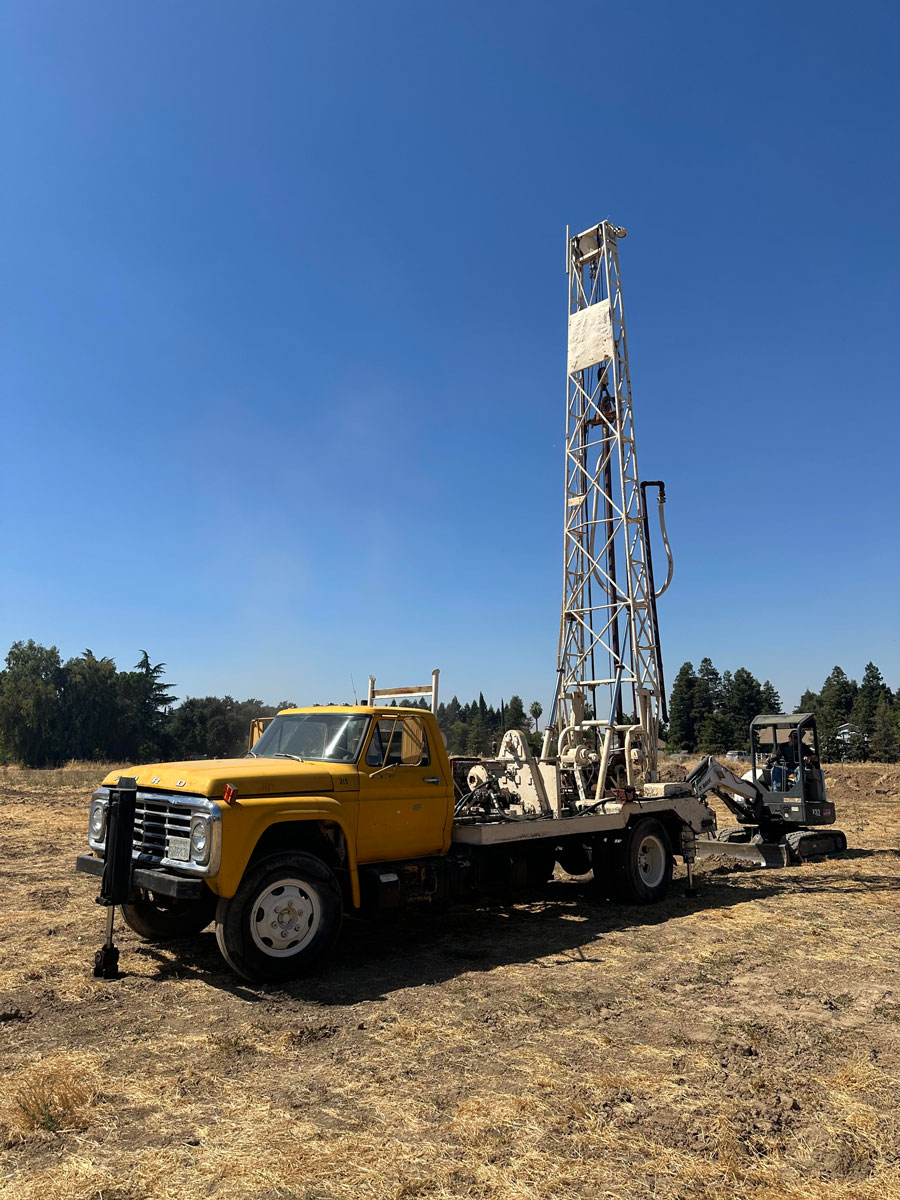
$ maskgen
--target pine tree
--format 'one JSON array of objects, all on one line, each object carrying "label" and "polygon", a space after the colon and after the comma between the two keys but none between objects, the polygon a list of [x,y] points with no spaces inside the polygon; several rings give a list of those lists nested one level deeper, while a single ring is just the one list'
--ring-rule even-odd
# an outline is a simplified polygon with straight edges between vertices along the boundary
[{"label": "pine tree", "polygon": [[468,725],[465,753],[469,755],[482,755],[488,752],[488,735],[483,721],[479,713]]},{"label": "pine tree", "polygon": [[869,752],[872,759],[879,762],[896,762],[900,756],[900,712],[896,703],[891,702],[889,692],[885,691],[879,698],[877,702],[872,732],[869,743]]},{"label": "pine tree", "polygon": [[462,720],[458,720],[451,725],[448,737],[448,750],[450,754],[457,755],[464,755],[466,751],[468,732],[467,726]]},{"label": "pine tree", "polygon": [[881,673],[874,663],[870,662],[866,664],[863,677],[856,694],[850,714],[850,721],[860,729],[858,752],[862,757],[866,757],[866,748],[874,732],[879,701],[884,698],[890,703],[892,698],[891,693],[885,684]]},{"label": "pine tree", "polygon": [[778,692],[770,681],[766,680],[762,685],[761,691],[762,703],[761,712],[769,714],[777,714],[781,712],[781,699]]},{"label": "pine tree", "polygon": [[[835,666],[825,681],[819,695],[819,702],[816,708],[816,717],[823,756],[827,759],[843,758],[848,749],[847,745],[838,737],[838,728],[849,721],[858,688],[856,682],[849,679],[841,667]],[[855,753],[852,743],[848,748],[851,754]]]},{"label": "pine tree", "polygon": [[730,748],[734,741],[734,723],[732,719],[723,713],[711,713],[704,719],[697,732],[697,749],[704,753],[720,753]]},{"label": "pine tree", "polygon": [[766,710],[761,685],[748,669],[741,667],[735,671],[727,697],[727,703],[723,703],[723,713],[729,720],[731,727],[731,741],[735,748],[749,749],[749,726],[754,717]]},{"label": "pine tree", "polygon": [[[505,719],[505,729],[515,729],[523,731],[527,729],[528,723],[524,706],[522,699],[517,695],[512,695],[506,708]],[[505,732],[505,730],[501,730],[500,733]]]},{"label": "pine tree", "polygon": [[696,684],[694,690],[694,709],[693,718],[696,730],[707,716],[718,711],[721,705],[721,677],[709,657],[703,657],[697,672]]},{"label": "pine tree", "polygon": [[690,752],[696,748],[695,715],[695,691],[697,683],[697,677],[691,662],[684,662],[675,679],[669,703],[668,745],[671,750]]}]

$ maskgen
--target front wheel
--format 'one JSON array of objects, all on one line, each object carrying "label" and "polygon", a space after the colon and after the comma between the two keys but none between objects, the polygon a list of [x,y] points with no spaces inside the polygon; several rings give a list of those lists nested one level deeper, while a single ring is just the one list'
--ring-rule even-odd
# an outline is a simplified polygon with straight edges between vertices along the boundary
[{"label": "front wheel", "polygon": [[669,837],[663,825],[656,818],[646,817],[637,821],[626,829],[623,841],[611,851],[609,866],[609,878],[614,898],[625,903],[648,904],[662,899],[668,889],[673,869],[673,855]]},{"label": "front wheel", "polygon": [[122,915],[130,928],[147,942],[163,942],[197,935],[214,920],[218,899],[208,888],[204,888],[203,898],[196,900],[177,899],[143,890],[131,901],[121,906]]},{"label": "front wheel", "polygon": [[216,934],[219,947],[226,961],[238,974],[251,981],[285,981],[301,975],[325,955],[335,942],[341,926],[342,898],[337,880],[324,862],[310,854],[298,851],[275,854],[265,858],[250,867],[233,898],[220,900],[216,914]]}]

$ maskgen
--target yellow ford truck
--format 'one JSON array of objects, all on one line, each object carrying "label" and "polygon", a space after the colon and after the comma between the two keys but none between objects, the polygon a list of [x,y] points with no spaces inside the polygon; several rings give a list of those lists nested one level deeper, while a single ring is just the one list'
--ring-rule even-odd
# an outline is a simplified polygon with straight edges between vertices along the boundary
[{"label": "yellow ford truck", "polygon": [[[332,949],[344,915],[398,909],[419,901],[440,901],[493,889],[535,886],[550,879],[556,862],[576,873],[592,871],[598,891],[634,902],[654,901],[666,893],[676,852],[692,861],[693,836],[713,828],[711,811],[680,784],[645,785],[641,798],[626,784],[598,805],[581,802],[566,760],[536,762],[522,733],[506,733],[495,759],[448,758],[433,711],[371,704],[282,710],[243,758],[153,764],[131,769],[128,782],[135,795],[129,896],[121,906],[127,924],[146,940],[160,941],[197,934],[214,920],[220,952],[238,974],[252,980],[286,980],[301,973]],[[93,795],[89,815],[89,854],[78,855],[77,870],[103,875],[110,802],[122,775],[113,771]]]}]

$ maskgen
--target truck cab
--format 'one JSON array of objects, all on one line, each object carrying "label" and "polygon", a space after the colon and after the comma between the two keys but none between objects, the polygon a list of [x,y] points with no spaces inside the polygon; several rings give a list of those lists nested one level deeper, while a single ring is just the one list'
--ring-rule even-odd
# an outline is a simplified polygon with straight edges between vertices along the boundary
[{"label": "truck cab", "polygon": [[434,714],[421,709],[360,705],[284,709],[273,718],[243,758],[161,763],[109,774],[91,799],[88,842],[93,854],[78,856],[78,870],[102,875],[110,798],[124,774],[135,780],[137,790],[133,836],[134,897],[122,906],[126,921],[141,935],[155,940],[197,932],[215,918],[220,949],[231,966],[246,977],[288,977],[299,954],[308,961],[328,949],[339,928],[341,911],[361,908],[367,865],[443,856],[450,849],[454,793],[450,766]]}]

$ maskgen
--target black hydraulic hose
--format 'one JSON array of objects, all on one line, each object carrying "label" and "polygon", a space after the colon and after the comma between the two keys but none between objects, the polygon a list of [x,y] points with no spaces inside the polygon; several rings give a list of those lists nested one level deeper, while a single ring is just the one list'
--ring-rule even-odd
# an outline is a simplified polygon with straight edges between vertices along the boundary
[{"label": "black hydraulic hose", "polygon": [[664,505],[666,498],[664,481],[645,481],[640,484],[642,516],[645,540],[649,593],[649,607],[655,646],[655,655],[661,694],[661,709],[664,722],[668,723],[669,719],[660,642],[659,628],[649,523],[646,500],[646,488],[651,487],[658,488],[658,503]]}]

